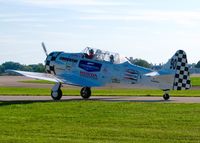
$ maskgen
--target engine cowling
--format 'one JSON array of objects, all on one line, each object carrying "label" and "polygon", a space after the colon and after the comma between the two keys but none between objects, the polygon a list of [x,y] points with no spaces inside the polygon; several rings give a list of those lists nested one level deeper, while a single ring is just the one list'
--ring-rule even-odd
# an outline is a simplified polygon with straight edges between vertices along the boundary
[{"label": "engine cowling", "polygon": [[45,64],[45,70],[47,73],[56,75],[55,68],[56,64],[57,66],[56,60],[61,53],[64,53],[62,52],[53,52],[49,54],[46,59]]}]

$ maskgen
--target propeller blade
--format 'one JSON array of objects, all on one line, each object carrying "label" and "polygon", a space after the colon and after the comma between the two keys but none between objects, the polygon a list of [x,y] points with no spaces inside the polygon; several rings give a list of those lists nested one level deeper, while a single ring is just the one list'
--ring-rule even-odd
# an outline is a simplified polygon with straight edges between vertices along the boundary
[{"label": "propeller blade", "polygon": [[48,52],[47,51],[44,43],[42,41],[42,46],[44,51],[46,55],[47,56],[48,56]]}]

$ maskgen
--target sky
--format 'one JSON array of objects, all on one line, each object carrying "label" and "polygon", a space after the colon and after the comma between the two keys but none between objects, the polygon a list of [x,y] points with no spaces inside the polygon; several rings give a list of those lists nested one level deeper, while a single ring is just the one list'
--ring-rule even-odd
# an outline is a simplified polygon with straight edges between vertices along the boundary
[{"label": "sky", "polygon": [[124,56],[144,59],[153,64],[165,63],[177,50],[182,49],[186,51],[189,63],[197,63],[200,59],[200,0],[0,0],[0,65],[6,61],[12,61],[19,62],[23,64],[32,64],[43,63],[46,57],[41,46],[41,42],[45,43],[48,52],[55,51],[76,52],[80,52],[86,47],[91,47],[118,53]]}]

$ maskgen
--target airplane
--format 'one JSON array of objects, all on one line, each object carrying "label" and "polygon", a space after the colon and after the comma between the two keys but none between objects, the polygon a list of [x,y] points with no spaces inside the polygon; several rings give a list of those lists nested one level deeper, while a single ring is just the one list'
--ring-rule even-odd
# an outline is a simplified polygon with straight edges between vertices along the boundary
[{"label": "airplane", "polygon": [[46,55],[45,65],[45,69],[46,73],[28,72],[25,71],[11,70],[10,71],[32,78],[45,80],[52,81],[56,82],[51,91],[51,97],[55,100],[60,100],[63,94],[61,88],[62,84],[66,84],[71,85],[82,87],[80,94],[83,99],[87,99],[92,95],[91,88],[96,87],[100,87],[105,86],[133,88],[137,85],[137,86],[148,87],[162,90],[164,93],[163,97],[165,101],[170,98],[169,91],[172,90],[186,90],[191,88],[190,76],[186,53],[182,50],[178,50],[167,63],[163,66],[161,70],[157,71],[143,67],[132,64],[128,58],[122,58],[118,53],[114,53],[97,49],[86,47],[82,52],[76,53],[67,53],[60,51],[53,51],[49,55],[43,42],[42,44],[43,49]]}]

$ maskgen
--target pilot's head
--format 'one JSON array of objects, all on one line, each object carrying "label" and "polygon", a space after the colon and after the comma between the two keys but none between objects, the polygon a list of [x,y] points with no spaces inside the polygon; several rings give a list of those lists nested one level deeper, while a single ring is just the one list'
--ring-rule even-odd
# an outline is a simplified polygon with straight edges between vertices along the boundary
[{"label": "pilot's head", "polygon": [[112,55],[110,55],[110,59],[114,60],[112,59],[114,59],[114,56]]},{"label": "pilot's head", "polygon": [[110,55],[110,62],[113,63],[114,63],[114,56],[112,55]]},{"label": "pilot's head", "polygon": [[92,49],[90,49],[89,52],[90,55],[93,55],[94,54],[94,50]]}]

